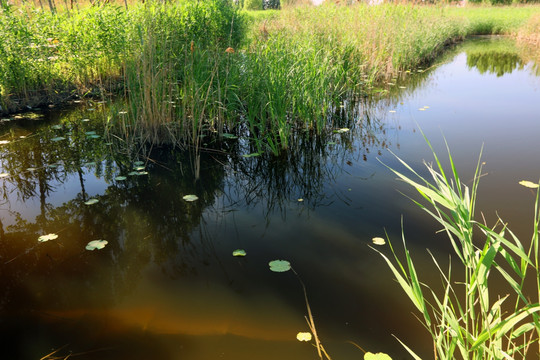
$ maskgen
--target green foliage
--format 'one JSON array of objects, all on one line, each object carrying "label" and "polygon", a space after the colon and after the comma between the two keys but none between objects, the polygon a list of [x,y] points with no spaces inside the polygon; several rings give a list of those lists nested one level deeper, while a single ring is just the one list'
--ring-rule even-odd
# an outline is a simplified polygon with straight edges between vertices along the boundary
[{"label": "green foliage", "polygon": [[[402,181],[416,189],[429,207],[414,201],[441,225],[446,233],[462,268],[458,279],[450,264],[447,271],[443,270],[436,258],[431,255],[434,263],[441,276],[442,289],[437,289],[428,284],[424,284],[419,277],[403,236],[406,264],[402,263],[390,244],[394,260],[377,250],[386,262],[406,294],[421,314],[421,320],[431,335],[437,359],[524,359],[533,355],[537,349],[532,349],[532,345],[537,344],[540,333],[540,306],[538,296],[540,292],[540,272],[538,246],[539,202],[537,193],[532,238],[528,248],[504,225],[490,228],[474,219],[476,197],[481,170],[479,162],[471,189],[461,182],[452,159],[449,154],[450,172],[445,171],[437,156],[434,152],[436,166],[426,165],[432,181],[425,179],[403,161],[397,158],[412,177],[391,169]],[[496,294],[491,286],[493,272],[498,272],[506,283],[509,295]],[[536,286],[537,298],[531,298],[525,288],[530,279]],[[415,358],[413,351],[406,347]]]},{"label": "green foliage", "polygon": [[263,10],[263,0],[244,0],[244,9],[252,11]]}]

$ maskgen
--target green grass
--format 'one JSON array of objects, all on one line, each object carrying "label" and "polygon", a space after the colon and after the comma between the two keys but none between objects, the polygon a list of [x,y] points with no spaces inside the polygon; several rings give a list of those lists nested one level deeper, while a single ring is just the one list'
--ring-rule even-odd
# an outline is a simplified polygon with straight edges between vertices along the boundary
[{"label": "green grass", "polygon": [[[400,160],[407,173],[391,169],[399,178],[418,192],[423,201],[412,200],[433,218],[447,235],[454,250],[454,257],[445,271],[433,254],[434,270],[440,272],[441,286],[424,284],[414,265],[413,256],[408,252],[404,235],[403,240],[405,262],[401,261],[390,244],[393,260],[382,252],[378,251],[391,269],[398,282],[419,313],[418,317],[432,337],[435,359],[522,359],[538,357],[540,329],[540,305],[539,228],[539,199],[537,190],[532,229],[532,239],[528,242],[520,241],[501,219],[493,228],[475,219],[475,205],[481,171],[480,161],[471,188],[461,182],[450,153],[449,157],[450,169],[445,170],[434,152],[435,165],[426,165],[432,179],[424,178],[408,165]],[[507,293],[497,293],[492,285],[497,275],[504,280]],[[535,288],[532,293],[525,290],[527,284]],[[411,349],[405,346],[414,358],[418,358]],[[459,269],[456,274],[456,262]]]},{"label": "green grass", "polygon": [[122,116],[112,113],[109,125],[123,129],[124,133],[154,143],[169,142],[198,147],[204,136],[219,137],[224,133],[233,133],[250,139],[259,152],[269,151],[276,155],[289,148],[299,130],[317,133],[329,132],[339,127],[332,114],[337,109],[380,90],[384,91],[407,71],[425,67],[451,43],[475,33],[496,33],[515,34],[540,7],[471,8],[459,9],[440,6],[386,5],[374,6],[338,6],[334,5],[289,7],[279,11],[252,12],[240,11],[223,0],[179,1],[168,3],[149,2],[128,7],[114,6],[86,7],[76,11],[51,13],[23,5],[0,11],[0,47],[0,112],[8,112],[62,100],[74,95],[109,98],[122,93],[128,101],[128,115]]}]

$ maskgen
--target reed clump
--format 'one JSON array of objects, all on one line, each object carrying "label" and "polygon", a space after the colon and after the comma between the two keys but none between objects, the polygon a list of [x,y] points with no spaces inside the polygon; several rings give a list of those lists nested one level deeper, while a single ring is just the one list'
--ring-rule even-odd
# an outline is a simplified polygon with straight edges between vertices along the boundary
[{"label": "reed clump", "polygon": [[[539,349],[540,319],[539,206],[539,199],[537,190],[531,241],[521,241],[501,219],[493,228],[475,219],[476,198],[482,165],[478,164],[472,186],[468,187],[460,179],[451,156],[449,155],[450,170],[446,171],[434,152],[435,165],[427,165],[430,179],[423,177],[404,162],[400,161],[407,173],[391,169],[399,178],[418,192],[424,202],[413,200],[439,224],[453,247],[454,256],[447,269],[431,254],[435,270],[440,273],[441,287],[423,283],[415,268],[413,258],[407,248],[404,235],[403,240],[405,262],[401,261],[392,246],[390,257],[380,252],[407,296],[419,312],[418,318],[432,337],[435,359],[524,359],[537,358]],[[504,282],[504,290],[496,293],[493,283],[500,279]],[[412,350],[404,346],[415,359],[420,359]],[[524,181],[525,186],[539,187],[532,182]]]}]

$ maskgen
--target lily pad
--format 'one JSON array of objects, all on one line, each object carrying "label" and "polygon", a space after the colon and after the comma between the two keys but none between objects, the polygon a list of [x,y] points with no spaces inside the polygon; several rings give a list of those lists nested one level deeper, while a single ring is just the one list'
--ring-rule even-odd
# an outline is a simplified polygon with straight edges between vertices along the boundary
[{"label": "lily pad", "polygon": [[99,202],[99,200],[95,198],[91,198],[93,199],[90,199],[83,204],[87,205],[91,205],[95,204]]},{"label": "lily pad", "polygon": [[136,161],[132,164],[135,166],[140,166],[144,165],[144,162],[142,161]]},{"label": "lily pad", "polygon": [[540,184],[525,180],[523,180],[519,182],[519,184],[525,187],[526,187],[530,188],[535,189],[539,187],[539,185]]},{"label": "lily pad", "polygon": [[384,353],[378,353],[374,354],[370,352],[366,352],[364,356],[364,360],[392,360],[390,356]]},{"label": "lily pad", "polygon": [[88,135],[87,138],[90,139],[97,139],[101,137],[100,135],[94,134],[92,135]]},{"label": "lily pad", "polygon": [[58,164],[50,164],[46,166],[50,167],[48,168],[53,168],[53,169],[58,167]]},{"label": "lily pad", "polygon": [[333,133],[345,133],[351,130],[348,128],[341,128],[333,131],[335,132]]},{"label": "lily pad", "polygon": [[285,272],[290,270],[291,268],[290,262],[285,260],[274,260],[269,262],[270,270],[274,272]]},{"label": "lily pad", "polygon": [[131,171],[133,172],[130,172],[126,175],[130,176],[133,176],[138,174],[138,172],[136,171]]},{"label": "lily pad", "polygon": [[191,202],[199,199],[198,198],[196,195],[190,194],[192,195],[187,195],[183,196],[183,199],[186,201]]},{"label": "lily pad", "polygon": [[372,240],[373,244],[377,245],[381,245],[381,246],[386,244],[386,242],[384,238],[378,237],[374,237]]},{"label": "lily pad", "polygon": [[115,177],[115,180],[118,181],[123,181],[127,179],[127,177],[123,176],[119,176]]},{"label": "lily pad", "polygon": [[96,131],[89,131],[84,133],[87,135],[95,135],[96,133]]},{"label": "lily pad", "polygon": [[228,133],[224,133],[222,134],[223,138],[230,139],[237,139],[237,136],[233,134]]},{"label": "lily pad", "polygon": [[144,175],[148,175],[148,172],[146,171],[139,171],[134,175],[140,176]]},{"label": "lily pad", "polygon": [[233,251],[232,255],[236,257],[243,257],[247,255],[246,251],[242,249],[238,249]]},{"label": "lily pad", "polygon": [[242,157],[247,158],[255,157],[260,156],[260,153],[253,153],[249,154],[246,154],[242,155]]},{"label": "lily pad", "polygon": [[49,234],[40,236],[38,239],[38,242],[45,242],[50,240],[54,240],[58,238],[58,235],[53,233],[51,233]]},{"label": "lily pad", "polygon": [[0,173],[0,178],[8,177],[9,175],[9,173]]},{"label": "lily pad", "polygon": [[53,126],[52,124],[51,129],[59,130],[63,128],[62,125],[58,124],[54,125]]},{"label": "lily pad", "polygon": [[25,170],[30,171],[36,171],[37,169],[38,168],[30,167]]},{"label": "lily pad", "polygon": [[297,336],[296,337],[298,341],[311,341],[312,339],[312,334],[309,332],[298,332]]},{"label": "lily pad", "polygon": [[96,249],[103,249],[108,243],[108,241],[104,240],[93,240],[88,243],[86,247],[86,250],[88,250],[92,251]]},{"label": "lily pad", "polygon": [[65,137],[58,136],[60,137],[55,137],[50,140],[54,142],[55,142],[63,140],[65,140]]},{"label": "lily pad", "polygon": [[135,165],[134,170],[139,171],[143,170],[146,168],[143,166],[136,166]]}]

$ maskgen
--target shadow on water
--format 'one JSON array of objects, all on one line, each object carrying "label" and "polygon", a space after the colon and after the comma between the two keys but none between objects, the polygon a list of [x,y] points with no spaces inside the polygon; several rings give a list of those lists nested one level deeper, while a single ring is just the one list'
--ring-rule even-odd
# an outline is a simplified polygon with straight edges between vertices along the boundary
[{"label": "shadow on water", "polygon": [[[419,155],[400,148],[422,140],[417,133],[411,138],[391,113],[408,101],[410,95],[432,85],[438,65],[380,84],[379,96],[336,108],[330,119],[334,130],[319,135],[304,131],[295,136],[288,151],[279,157],[266,153],[253,157],[254,149],[248,138],[208,139],[200,159],[200,176],[196,176],[192,152],[165,145],[157,147],[117,137],[106,126],[108,107],[102,104],[85,104],[69,111],[46,113],[0,124],[0,274],[0,328],[1,336],[13,345],[3,353],[14,359],[40,358],[58,348],[57,356],[75,355],[85,359],[216,359],[312,359],[316,351],[310,346],[296,341],[297,331],[307,331],[303,295],[295,277],[269,272],[267,262],[276,258],[290,259],[306,284],[320,334],[335,358],[360,358],[362,353],[346,341],[353,340],[368,350],[389,352],[397,360],[405,354],[390,336],[393,332],[410,333],[402,339],[429,357],[431,344],[420,339],[422,330],[410,314],[411,310],[378,258],[366,245],[385,228],[392,235],[400,235],[399,221],[406,202],[395,190],[395,181],[377,158],[392,166],[398,164],[385,152],[388,148],[409,160]],[[524,69],[525,62],[502,41],[481,40],[466,43],[441,60],[441,64],[451,63],[457,54],[467,53],[467,69],[498,76]],[[417,237],[417,247],[421,249],[436,230],[421,219],[404,226]],[[103,250],[87,251],[84,246],[99,238],[109,242]],[[248,251],[246,258],[235,258],[230,254],[239,247]],[[51,233],[59,235],[54,241],[38,242],[39,236]],[[434,253],[448,251],[444,245],[431,245]],[[189,203],[183,196],[194,193],[199,199]]]}]

